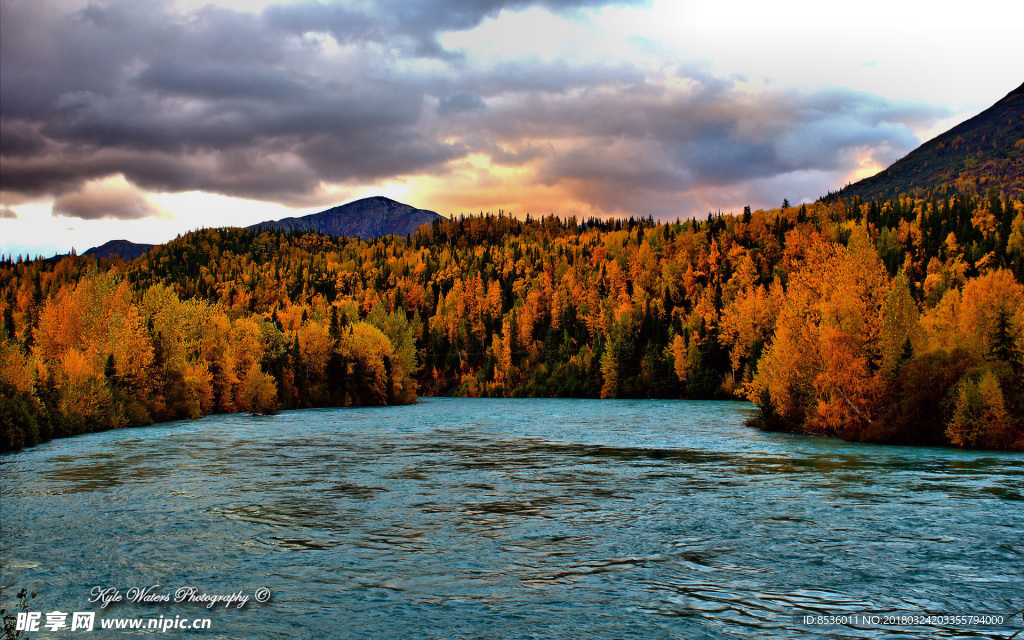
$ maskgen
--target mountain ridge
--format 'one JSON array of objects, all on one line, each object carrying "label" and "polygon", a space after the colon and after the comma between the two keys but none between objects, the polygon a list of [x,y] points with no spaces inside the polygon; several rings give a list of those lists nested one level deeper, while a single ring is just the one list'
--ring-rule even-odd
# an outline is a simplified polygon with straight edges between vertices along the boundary
[{"label": "mountain ridge", "polygon": [[997,187],[1004,195],[1019,197],[1024,195],[1024,83],[987,109],[926,142],[878,173],[824,196],[826,202],[858,196],[863,200],[887,200],[903,195],[949,195],[966,192],[981,196],[991,187]]},{"label": "mountain ridge", "polygon": [[[244,228],[252,230],[271,230],[289,232],[316,232],[336,236],[354,237],[366,240],[389,235],[409,236],[421,226],[443,217],[435,212],[418,208],[381,196],[372,196],[341,205],[316,213],[298,217],[289,217],[274,221],[264,221]],[[118,255],[130,262],[159,245],[136,243],[123,239],[116,239],[86,250],[83,255],[101,259]]]}]

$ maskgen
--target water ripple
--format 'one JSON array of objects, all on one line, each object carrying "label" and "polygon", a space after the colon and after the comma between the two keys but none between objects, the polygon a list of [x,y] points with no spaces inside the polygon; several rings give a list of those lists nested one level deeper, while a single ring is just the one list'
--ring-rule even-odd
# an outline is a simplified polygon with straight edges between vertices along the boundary
[{"label": "water ripple", "polygon": [[[803,616],[1011,613],[1022,608],[1024,456],[1010,454],[870,446],[756,431],[742,426],[750,407],[738,403],[427,399],[410,407],[302,411],[274,417],[213,416],[194,422],[112,432],[59,441],[2,457],[3,526],[0,535],[5,607],[13,589],[25,586],[37,591],[42,609],[88,610],[86,585],[195,585],[212,592],[270,588],[271,602],[213,616],[213,637],[320,638],[914,638],[1007,637],[1013,627],[805,623]],[[118,614],[149,617],[188,613],[180,609],[128,604]]]}]

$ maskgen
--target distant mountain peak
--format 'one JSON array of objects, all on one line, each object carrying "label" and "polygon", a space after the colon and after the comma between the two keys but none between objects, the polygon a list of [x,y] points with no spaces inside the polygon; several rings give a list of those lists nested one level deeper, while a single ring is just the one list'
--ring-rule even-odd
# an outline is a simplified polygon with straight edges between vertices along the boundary
[{"label": "distant mountain peak", "polygon": [[309,215],[262,222],[248,227],[249,229],[324,233],[329,235],[354,237],[366,240],[389,235],[409,236],[421,226],[443,217],[433,211],[418,209],[383,196],[372,196]]},{"label": "distant mountain peak", "polygon": [[121,256],[125,261],[130,261],[150,251],[155,245],[151,244],[137,243],[122,239],[109,241],[99,246],[87,250],[81,255],[97,258],[95,259],[107,258],[117,255]]}]

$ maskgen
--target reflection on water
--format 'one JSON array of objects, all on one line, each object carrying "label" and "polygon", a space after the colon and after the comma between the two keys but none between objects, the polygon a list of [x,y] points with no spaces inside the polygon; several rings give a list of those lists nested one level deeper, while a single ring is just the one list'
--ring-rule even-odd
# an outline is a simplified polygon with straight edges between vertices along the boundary
[{"label": "reflection on water", "polygon": [[[213,416],[199,421],[71,438],[3,457],[2,585],[35,589],[43,610],[86,610],[91,586],[195,586],[212,593],[270,588],[274,599],[239,610],[213,611],[213,637],[326,638],[513,638],[1008,637],[1011,627],[857,625],[808,626],[802,615],[1008,614],[1021,608],[1024,579],[1024,457],[1015,454],[869,446],[755,431],[741,425],[751,409],[735,403],[429,399],[410,407],[305,411],[273,417]],[[177,605],[128,605],[98,614],[153,616],[191,613]]]}]

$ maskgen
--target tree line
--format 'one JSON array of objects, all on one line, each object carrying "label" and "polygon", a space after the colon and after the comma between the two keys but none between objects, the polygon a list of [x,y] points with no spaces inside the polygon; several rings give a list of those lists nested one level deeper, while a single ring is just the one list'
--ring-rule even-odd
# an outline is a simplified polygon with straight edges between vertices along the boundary
[{"label": "tree line", "polygon": [[0,310],[3,320],[0,354],[0,446],[11,449],[75,433],[227,411],[271,412],[283,408],[412,402],[417,395],[749,399],[761,406],[761,426],[860,440],[1024,449],[1022,348],[1024,339],[1024,206],[992,190],[984,197],[903,198],[880,202],[823,202],[682,221],[517,218],[501,213],[438,221],[409,236],[366,241],[322,235],[212,228],[184,235],[132,262],[71,256],[47,260],[4,259],[0,264]]}]

